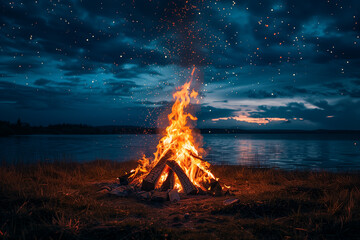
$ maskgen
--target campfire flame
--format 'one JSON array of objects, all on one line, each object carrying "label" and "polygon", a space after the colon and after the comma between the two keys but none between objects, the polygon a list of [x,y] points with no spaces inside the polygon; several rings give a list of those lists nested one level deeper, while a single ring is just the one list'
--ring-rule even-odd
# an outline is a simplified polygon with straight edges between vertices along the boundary
[{"label": "campfire flame", "polygon": [[[191,101],[191,98],[197,100],[198,93],[193,88],[190,93],[190,87],[194,76],[195,68],[192,69],[190,81],[186,82],[183,86],[179,87],[173,95],[175,101],[172,107],[172,112],[168,115],[169,125],[166,129],[165,134],[158,143],[157,150],[154,154],[155,157],[152,161],[144,156],[139,162],[139,164],[134,173],[135,178],[133,182],[141,183],[148,173],[168,151],[172,151],[172,159],[178,164],[193,184],[199,188],[206,191],[207,189],[207,185],[212,179],[217,180],[213,174],[209,171],[210,164],[202,159],[202,157],[199,152],[200,148],[194,138],[194,133],[189,124],[188,120],[197,121],[196,117],[186,111]],[[168,171],[164,170],[157,183],[157,187],[161,186],[168,176]],[[178,178],[175,175],[175,189],[182,190],[181,184]]]}]

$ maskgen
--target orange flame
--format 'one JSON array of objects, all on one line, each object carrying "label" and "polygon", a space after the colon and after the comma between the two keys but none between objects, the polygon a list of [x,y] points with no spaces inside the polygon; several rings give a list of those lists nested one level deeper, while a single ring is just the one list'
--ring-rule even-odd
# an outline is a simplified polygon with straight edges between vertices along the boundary
[{"label": "orange flame", "polygon": [[[139,165],[135,171],[135,175],[139,172],[143,173],[138,179],[140,183],[146,175],[158,162],[165,153],[170,149],[174,154],[173,159],[177,162],[193,184],[201,189],[206,190],[203,184],[215,178],[213,174],[209,171],[210,164],[203,160],[198,150],[200,147],[196,144],[193,131],[188,124],[188,120],[198,120],[193,115],[185,111],[191,102],[191,98],[196,99],[199,93],[194,90],[190,91],[190,86],[195,72],[195,68],[193,68],[190,81],[181,86],[173,95],[175,101],[172,107],[172,112],[168,115],[169,125],[166,129],[165,136],[162,137],[157,146],[157,150],[154,154],[156,158],[152,161],[144,157],[139,161]],[[165,180],[168,173],[164,171],[159,179],[158,186]],[[175,176],[175,187],[180,191],[182,188],[179,179]]]}]

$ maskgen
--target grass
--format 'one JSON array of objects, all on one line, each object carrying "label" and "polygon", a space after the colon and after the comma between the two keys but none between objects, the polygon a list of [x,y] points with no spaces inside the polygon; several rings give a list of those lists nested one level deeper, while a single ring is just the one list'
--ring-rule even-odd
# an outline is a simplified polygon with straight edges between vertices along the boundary
[{"label": "grass", "polygon": [[[248,168],[237,166],[212,166],[212,170],[221,182],[231,186],[231,191],[235,196],[212,197],[208,196],[181,196],[181,201],[177,203],[155,203],[129,198],[114,197],[99,192],[102,184],[114,182],[117,177],[135,166],[135,162],[118,163],[109,161],[98,161],[86,163],[67,163],[63,162],[26,165],[1,165],[0,170],[0,239],[211,239],[359,239],[360,213],[360,174],[301,171],[285,171],[274,169]],[[229,198],[238,198],[239,202],[226,206],[222,202]],[[185,217],[185,213],[189,213],[189,217]]]}]

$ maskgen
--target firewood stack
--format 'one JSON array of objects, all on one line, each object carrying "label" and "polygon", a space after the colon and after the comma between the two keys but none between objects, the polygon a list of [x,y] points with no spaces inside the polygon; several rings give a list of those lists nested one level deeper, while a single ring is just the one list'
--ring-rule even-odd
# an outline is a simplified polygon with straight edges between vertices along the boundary
[{"label": "firewood stack", "polygon": [[142,183],[142,190],[147,191],[154,190],[157,183],[164,170],[168,170],[168,174],[167,178],[164,182],[161,187],[162,190],[165,190],[174,188],[175,174],[179,179],[185,193],[188,194],[196,194],[198,191],[197,187],[192,183],[186,174],[178,164],[177,162],[171,159],[173,152],[169,149],[163,156],[156,165],[144,179]]}]

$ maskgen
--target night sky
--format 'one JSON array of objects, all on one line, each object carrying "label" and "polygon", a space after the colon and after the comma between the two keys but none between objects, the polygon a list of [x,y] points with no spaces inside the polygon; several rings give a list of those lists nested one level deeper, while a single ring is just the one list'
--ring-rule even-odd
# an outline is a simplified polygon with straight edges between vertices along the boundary
[{"label": "night sky", "polygon": [[0,24],[0,120],[15,122],[18,118],[33,125],[43,125],[63,123],[79,123],[91,125],[130,125],[156,127],[166,115],[173,101],[172,96],[173,91],[188,80],[192,67],[196,66],[196,78],[192,85],[199,91],[200,103],[193,106],[199,119],[197,127],[235,127],[249,129],[360,129],[360,0],[341,1],[333,0],[249,0],[239,1],[215,0],[191,1],[149,0],[95,1],[31,0],[26,1],[1,1]]}]

